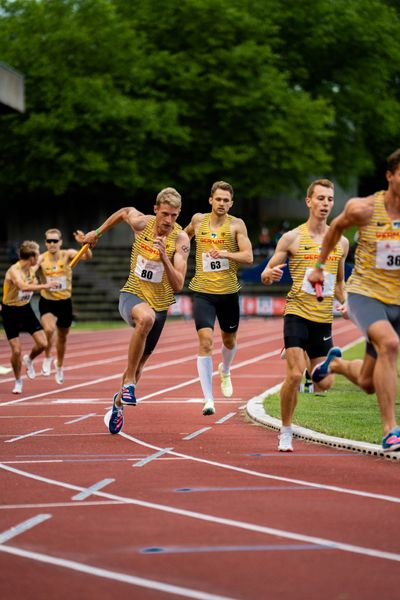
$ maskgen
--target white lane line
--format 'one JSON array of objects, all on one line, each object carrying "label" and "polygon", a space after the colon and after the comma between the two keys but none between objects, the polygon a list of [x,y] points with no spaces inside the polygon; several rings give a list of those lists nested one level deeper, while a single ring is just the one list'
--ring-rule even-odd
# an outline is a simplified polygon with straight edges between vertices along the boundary
[{"label": "white lane line", "polygon": [[24,439],[28,437],[31,437],[52,430],[52,428],[48,428],[40,430],[39,430],[10,439],[6,440],[3,441],[6,443],[10,443]]},{"label": "white lane line", "polygon": [[207,427],[200,429],[182,438],[184,440],[190,440],[207,431],[211,429],[211,427]]},{"label": "white lane line", "polygon": [[108,485],[116,480],[112,478],[108,478],[110,479],[104,479],[94,484],[78,494],[72,497],[72,500],[74,500],[78,501],[83,500],[93,494],[107,485]]},{"label": "white lane line", "polygon": [[88,565],[74,561],[59,558],[41,553],[29,551],[14,547],[5,545],[0,545],[0,551],[24,558],[28,558],[37,561],[103,578],[125,583],[141,587],[160,591],[197,600],[235,600],[234,598],[212,594],[189,588],[173,585],[159,581],[138,577]]},{"label": "white lane line", "polygon": [[[296,479],[273,475],[227,464],[209,460],[177,452],[172,450],[170,454],[174,456],[201,463],[218,467],[253,476],[272,480],[298,484],[303,486],[305,485],[311,488],[319,489],[368,498],[387,501],[400,504],[400,497],[397,497],[369,492],[365,492],[349,488],[345,488]],[[143,441],[121,431],[119,435],[139,445],[153,449],[158,450],[157,446]]]},{"label": "white lane line", "polygon": [[[167,505],[160,504],[98,491],[94,495],[113,500],[118,500],[128,505],[133,505],[156,510],[172,514],[195,519],[206,522],[228,526],[248,531],[252,531],[272,536],[276,536],[308,543],[321,545],[325,547],[342,551],[366,556],[400,562],[400,553],[389,552],[373,548],[365,547],[347,543],[275,528],[213,515],[203,512],[201,513]],[[38,475],[22,471],[0,463],[0,468],[8,471],[34,480],[72,490],[80,491],[84,491],[84,488],[64,482],[55,480]],[[7,546],[0,546],[0,549],[8,549]]]},{"label": "white lane line", "polygon": [[140,460],[131,466],[136,467],[141,467],[148,463],[169,452],[174,448],[164,448],[153,454],[147,457]]},{"label": "white lane line", "polygon": [[[146,367],[146,373],[153,370],[157,370],[171,366],[179,365],[196,359],[197,353],[176,359],[159,363]],[[99,384],[117,379],[121,380],[121,373],[92,380],[69,386],[63,388],[63,392]],[[18,404],[30,400],[38,398],[45,397],[60,393],[59,388],[46,392],[33,395],[18,399],[0,403],[0,408],[6,406]],[[280,349],[260,355],[232,366],[231,369],[235,369],[252,364],[273,356],[280,354],[281,348]],[[178,389],[199,381],[199,376],[179,384],[142,397],[141,400],[159,395],[172,390]],[[126,360],[125,355],[114,359],[92,362],[89,366],[108,364],[117,360]],[[241,348],[245,348],[248,345],[252,346],[257,345],[262,342],[249,342],[241,345]],[[277,335],[271,336],[269,340],[281,339],[281,332]],[[220,351],[215,350],[212,354],[216,354]],[[217,370],[212,375],[218,375]]]},{"label": "white lane line", "polygon": [[23,509],[29,508],[32,509],[57,508],[82,507],[86,507],[102,505],[120,505],[125,503],[117,500],[99,500],[100,501],[68,502],[55,502],[47,503],[25,504],[20,504],[0,505],[0,510]]},{"label": "white lane line", "polygon": [[66,422],[65,421],[64,425],[72,424],[86,419],[88,418],[97,416],[97,414],[95,413],[88,413],[90,414],[82,415],[82,416]]},{"label": "white lane line", "polygon": [[26,531],[47,520],[53,516],[49,514],[40,514],[20,523],[1,533],[0,534],[0,545],[7,541]]},{"label": "white lane line", "polygon": [[236,415],[236,412],[231,412],[229,413],[220,419],[216,421],[216,424],[221,424],[225,422],[232,417]]}]

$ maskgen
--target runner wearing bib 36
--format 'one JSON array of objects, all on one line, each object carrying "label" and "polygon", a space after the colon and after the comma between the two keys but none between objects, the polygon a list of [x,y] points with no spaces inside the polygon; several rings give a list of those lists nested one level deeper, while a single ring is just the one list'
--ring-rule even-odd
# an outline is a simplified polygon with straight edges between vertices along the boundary
[{"label": "runner wearing bib 36", "polygon": [[344,209],[332,222],[330,229],[325,238],[315,267],[308,278],[312,284],[324,280],[323,265],[329,260],[331,251],[344,231],[353,226],[358,226],[358,241],[353,272],[346,285],[348,296],[347,300],[349,317],[360,328],[367,340],[366,352],[363,361],[344,361],[338,358],[333,360],[328,370],[321,373],[317,369],[312,378],[318,378],[331,372],[343,374],[368,393],[376,393],[380,409],[383,428],[382,448],[384,452],[400,451],[400,428],[397,424],[396,413],[397,381],[397,360],[400,342],[400,148],[387,158],[386,178],[388,182],[388,189],[363,198],[352,198],[346,204]]}]

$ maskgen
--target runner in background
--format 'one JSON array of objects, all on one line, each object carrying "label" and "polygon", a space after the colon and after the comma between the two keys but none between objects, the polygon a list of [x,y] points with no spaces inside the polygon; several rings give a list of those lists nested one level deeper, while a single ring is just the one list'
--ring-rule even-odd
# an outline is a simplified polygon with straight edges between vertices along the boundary
[{"label": "runner in background", "polygon": [[[54,362],[56,384],[62,385],[64,381],[64,361],[66,350],[67,339],[73,319],[73,310],[71,297],[72,293],[72,270],[70,264],[73,258],[78,254],[78,250],[71,248],[62,250],[62,237],[60,229],[52,228],[45,232],[46,251],[39,256],[38,275],[41,281],[51,281],[54,285],[49,289],[42,289],[39,304],[39,310],[41,317],[41,322],[47,338],[47,346],[42,366],[42,375],[47,376],[51,375],[52,360],[51,356],[55,333],[57,332],[56,341],[56,347],[57,357]],[[78,229],[73,235],[78,243],[82,244],[84,233]],[[82,256],[82,260],[89,260],[93,253],[89,250]]]},{"label": "runner in background", "polygon": [[237,271],[240,264],[251,264],[253,260],[252,247],[243,220],[228,214],[233,204],[233,188],[228,182],[218,181],[212,185],[209,201],[211,212],[206,214],[196,213],[185,230],[191,239],[195,236],[196,244],[196,261],[195,274],[188,287],[193,291],[193,313],[199,344],[197,367],[204,399],[203,415],[211,415],[215,413],[212,385],[213,364],[212,357],[215,322],[218,318],[222,339],[222,360],[218,366],[222,394],[226,397],[232,396],[233,391],[230,374],[230,368],[237,349],[236,341],[240,318],[239,297],[238,292],[240,288],[237,276]]},{"label": "runner in background", "polygon": [[[19,248],[19,260],[6,271],[3,286],[2,309],[3,326],[11,349],[11,364],[15,379],[13,393],[20,394],[23,386],[21,375],[22,361],[26,368],[28,378],[34,379],[36,375],[32,362],[34,358],[42,353],[47,345],[47,340],[41,325],[32,308],[30,302],[34,291],[48,289],[52,286],[51,282],[38,283],[36,279],[36,267],[39,257],[39,246],[35,241],[25,240]],[[21,360],[21,349],[20,334],[24,331],[29,333],[34,340],[34,344],[29,354],[24,355]]]},{"label": "runner in background", "polygon": [[[341,355],[340,349],[333,347],[332,339],[333,301],[335,296],[342,304],[345,300],[344,283],[344,264],[349,245],[345,236],[338,239],[333,252],[325,267],[326,277],[323,292],[324,298],[323,302],[319,302],[314,288],[307,279],[319,254],[322,241],[328,230],[327,220],[334,206],[334,184],[326,179],[318,179],[311,183],[307,191],[306,204],[309,210],[308,220],[301,225],[283,234],[279,240],[274,254],[261,274],[261,282],[268,285],[281,279],[288,257],[290,273],[293,281],[292,286],[287,296],[284,314],[284,343],[286,362],[286,375],[280,391],[280,403],[282,424],[279,437],[278,451],[293,452],[292,440],[293,436],[292,422],[298,398],[298,390],[306,368],[311,369],[325,359],[327,365],[336,356]],[[315,386],[315,391],[327,391],[334,381],[332,374]]]}]

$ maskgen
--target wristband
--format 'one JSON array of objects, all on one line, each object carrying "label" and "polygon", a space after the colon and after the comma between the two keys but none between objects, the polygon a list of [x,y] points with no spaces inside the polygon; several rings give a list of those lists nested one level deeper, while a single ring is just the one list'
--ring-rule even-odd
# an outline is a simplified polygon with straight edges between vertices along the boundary
[{"label": "wristband", "polygon": [[325,266],[325,264],[320,262],[316,262],[315,265],[316,268],[323,270]]},{"label": "wristband", "polygon": [[103,235],[103,233],[99,231],[99,228],[95,230],[95,233],[98,239],[99,238]]}]

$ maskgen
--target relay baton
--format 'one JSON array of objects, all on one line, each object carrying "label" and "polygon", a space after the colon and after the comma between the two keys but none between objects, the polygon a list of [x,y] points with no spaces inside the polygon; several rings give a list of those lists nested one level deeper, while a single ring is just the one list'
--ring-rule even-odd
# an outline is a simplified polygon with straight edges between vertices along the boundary
[{"label": "relay baton", "polygon": [[318,302],[322,302],[323,300],[323,291],[321,282],[316,282],[314,288],[315,286],[315,291],[317,300]]},{"label": "relay baton", "polygon": [[85,253],[89,250],[90,246],[90,244],[89,243],[85,243],[71,261],[69,266],[70,266],[72,270],[74,267],[79,261]]}]

